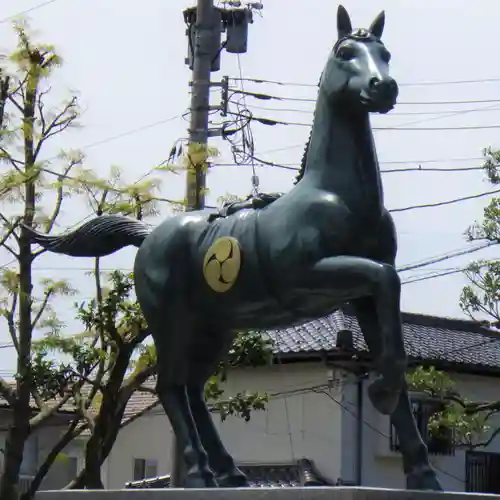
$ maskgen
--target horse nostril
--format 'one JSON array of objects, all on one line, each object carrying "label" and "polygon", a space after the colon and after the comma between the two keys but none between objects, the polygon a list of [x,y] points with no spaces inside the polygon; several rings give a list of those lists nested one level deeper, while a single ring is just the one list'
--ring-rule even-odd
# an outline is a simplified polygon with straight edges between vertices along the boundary
[{"label": "horse nostril", "polygon": [[381,81],[382,80],[377,77],[372,77],[369,81],[369,85],[370,89],[375,90],[380,85]]},{"label": "horse nostril", "polygon": [[383,79],[376,77],[372,77],[369,81],[369,85],[370,93],[375,97],[385,98],[389,99],[393,99],[397,97],[398,93],[398,88],[397,84],[395,80],[391,78]]}]

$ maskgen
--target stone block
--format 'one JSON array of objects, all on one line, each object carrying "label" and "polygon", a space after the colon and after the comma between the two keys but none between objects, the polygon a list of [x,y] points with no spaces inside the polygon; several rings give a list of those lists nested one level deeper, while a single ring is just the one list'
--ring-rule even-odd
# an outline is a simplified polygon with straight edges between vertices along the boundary
[{"label": "stone block", "polygon": [[301,488],[250,488],[228,489],[147,489],[107,490],[98,491],[92,490],[80,490],[74,491],[68,490],[40,492],[36,494],[35,500],[474,500],[483,499],[499,500],[500,496],[494,495],[464,493],[458,492],[438,492],[350,487],[305,487]]}]

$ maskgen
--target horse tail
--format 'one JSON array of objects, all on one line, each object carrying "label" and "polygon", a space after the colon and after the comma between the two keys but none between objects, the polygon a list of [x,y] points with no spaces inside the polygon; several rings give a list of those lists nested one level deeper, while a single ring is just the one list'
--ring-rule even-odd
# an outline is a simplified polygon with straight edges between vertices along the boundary
[{"label": "horse tail", "polygon": [[123,216],[111,215],[103,215],[89,221],[73,231],[63,235],[55,236],[40,233],[27,226],[23,226],[28,233],[31,242],[38,244],[43,248],[51,252],[77,257],[103,257],[129,245],[139,247],[147,236],[151,233],[151,228],[144,222]]}]

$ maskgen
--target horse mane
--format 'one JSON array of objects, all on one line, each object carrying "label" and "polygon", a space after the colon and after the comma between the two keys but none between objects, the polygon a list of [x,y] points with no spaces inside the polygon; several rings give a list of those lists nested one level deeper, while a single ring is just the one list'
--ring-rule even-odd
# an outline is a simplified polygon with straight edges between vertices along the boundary
[{"label": "horse mane", "polygon": [[[312,126],[311,127],[308,139],[305,146],[301,162],[298,173],[295,178],[294,183],[295,186],[303,177],[305,173],[306,165],[307,161],[307,157],[312,136],[313,129]],[[318,87],[320,86],[322,74],[321,75],[318,83]],[[315,115],[313,113],[313,123],[314,121],[314,117]]]}]

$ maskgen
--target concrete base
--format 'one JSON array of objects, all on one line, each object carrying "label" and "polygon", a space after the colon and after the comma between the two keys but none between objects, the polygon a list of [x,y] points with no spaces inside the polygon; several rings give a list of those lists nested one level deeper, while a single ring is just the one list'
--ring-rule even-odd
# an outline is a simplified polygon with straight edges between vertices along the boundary
[{"label": "concrete base", "polygon": [[449,493],[414,491],[351,487],[306,487],[304,488],[257,488],[223,489],[149,489],[108,490],[98,491],[93,490],[73,491],[72,490],[40,492],[36,494],[35,500],[438,500],[470,500],[478,498],[499,500],[500,496],[464,493]]}]

